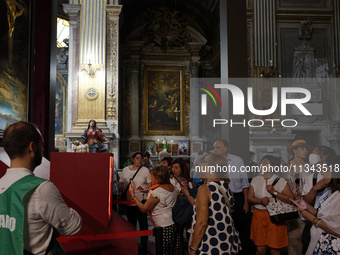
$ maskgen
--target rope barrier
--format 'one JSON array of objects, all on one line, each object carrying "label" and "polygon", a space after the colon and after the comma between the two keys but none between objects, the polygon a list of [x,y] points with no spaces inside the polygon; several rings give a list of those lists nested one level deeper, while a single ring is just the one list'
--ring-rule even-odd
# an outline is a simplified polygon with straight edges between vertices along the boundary
[{"label": "rope barrier", "polygon": [[142,231],[136,231],[126,232],[114,233],[106,234],[86,235],[72,236],[58,237],[57,240],[61,242],[68,242],[76,240],[89,241],[98,241],[114,239],[127,238],[142,236],[148,236],[153,235],[153,230],[146,230]]},{"label": "rope barrier", "polygon": [[123,201],[116,200],[112,201],[112,204],[127,204],[136,205],[136,202],[132,201]]}]

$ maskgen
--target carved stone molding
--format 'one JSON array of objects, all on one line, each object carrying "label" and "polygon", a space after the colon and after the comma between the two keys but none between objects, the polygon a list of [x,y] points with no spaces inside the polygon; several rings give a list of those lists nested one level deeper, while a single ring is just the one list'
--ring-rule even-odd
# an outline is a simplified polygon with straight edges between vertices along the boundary
[{"label": "carved stone molding", "polygon": [[142,34],[143,36],[143,41],[145,41],[145,46],[150,48],[159,47],[165,51],[169,48],[177,47],[181,47],[185,46],[187,42],[191,41],[191,37],[187,27],[188,22],[184,16],[179,14],[179,11],[163,6],[153,9],[149,9],[145,16],[146,20],[145,28]]},{"label": "carved stone molding", "polygon": [[[289,14],[285,14],[283,15],[276,15],[276,20],[279,21],[302,21],[306,19],[306,16],[303,16],[297,14],[295,15]],[[310,16],[307,16],[312,18],[314,22],[331,22],[332,20],[332,18],[331,13],[328,13],[323,16],[313,16],[311,13]]]},{"label": "carved stone molding", "polygon": [[190,76],[191,74],[191,68],[190,64],[186,62],[185,64],[184,62],[184,68],[183,66],[184,70],[184,74],[187,76]]},{"label": "carved stone molding", "polygon": [[63,4],[63,9],[65,13],[69,15],[70,19],[71,20],[75,20],[73,19],[79,17],[81,6],[80,4]]},{"label": "carved stone molding", "polygon": [[64,48],[58,48],[56,49],[57,59],[57,70],[60,71],[64,70],[67,71],[68,69],[68,48],[66,47],[62,47]]},{"label": "carved stone molding", "polygon": [[197,74],[198,72],[198,71],[200,64],[199,62],[192,62],[190,68],[191,66],[191,73],[193,74]]},{"label": "carved stone molding", "polygon": [[139,72],[141,68],[141,63],[138,61],[132,61],[128,63],[127,67],[129,72]]},{"label": "carved stone molding", "polygon": [[108,19],[107,22],[107,80],[107,119],[117,120],[117,102],[118,80],[118,21]]}]

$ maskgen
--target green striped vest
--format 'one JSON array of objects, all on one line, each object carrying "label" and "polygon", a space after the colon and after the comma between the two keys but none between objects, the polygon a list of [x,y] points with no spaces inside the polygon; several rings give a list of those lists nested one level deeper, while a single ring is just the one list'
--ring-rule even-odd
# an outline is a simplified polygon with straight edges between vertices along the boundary
[{"label": "green striped vest", "polygon": [[26,194],[34,189],[43,182],[47,180],[30,175],[28,175],[20,179],[11,185],[4,193],[0,194],[0,255],[22,255],[24,250],[23,233],[25,210],[23,203],[23,199]]}]

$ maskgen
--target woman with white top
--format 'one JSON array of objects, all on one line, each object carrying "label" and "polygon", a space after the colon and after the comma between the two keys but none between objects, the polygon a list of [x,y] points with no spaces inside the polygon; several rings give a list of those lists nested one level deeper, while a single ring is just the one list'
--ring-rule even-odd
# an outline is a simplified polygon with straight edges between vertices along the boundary
[{"label": "woman with white top", "polygon": [[173,186],[169,181],[170,175],[167,167],[163,166],[156,166],[150,169],[152,187],[149,190],[147,201],[143,204],[136,195],[135,192],[134,185],[132,184],[130,185],[129,190],[133,200],[135,201],[139,209],[144,213],[151,211],[152,217],[156,226],[158,227],[162,227],[162,254],[167,255],[173,255],[182,254],[182,247],[180,244],[180,240],[176,233],[176,227],[172,219],[172,208],[176,202],[177,196],[176,192]]},{"label": "woman with white top", "polygon": [[280,158],[271,155],[267,155],[262,158],[260,166],[263,174],[252,179],[248,194],[248,201],[254,205],[254,210],[251,225],[251,235],[250,237],[254,242],[256,246],[256,254],[265,254],[268,246],[272,255],[276,254],[280,254],[280,248],[286,247],[289,245],[288,238],[287,227],[285,223],[276,224],[272,222],[266,206],[268,205],[270,197],[275,197],[286,203],[289,203],[289,198],[293,199],[293,195],[287,182],[284,178],[280,178],[274,186],[271,184],[279,177],[271,171],[271,167],[280,166]]},{"label": "woman with white top", "polygon": [[[119,181],[118,188],[120,194],[127,189],[131,182],[131,178],[134,185],[139,187],[136,191],[136,195],[140,201],[145,202],[146,198],[146,194],[144,191],[151,187],[151,183],[149,169],[142,166],[143,160],[143,154],[140,152],[135,152],[132,156],[133,165],[124,168]],[[136,205],[128,205],[126,211],[127,218],[130,223],[136,226],[138,219],[139,225],[141,230],[148,230],[147,214],[142,212],[138,209]],[[141,254],[147,254],[147,243],[148,237],[144,235],[141,239]],[[131,197],[129,192],[126,192],[126,201],[133,201],[132,197]]]},{"label": "woman with white top", "polygon": [[313,225],[310,230],[311,238],[306,254],[309,255],[330,254],[334,255],[340,253],[340,183],[339,176],[340,156],[329,156],[326,160],[328,171],[332,171],[331,189],[326,190],[316,203],[314,207],[302,200],[298,200],[294,201],[300,206],[299,210],[304,218],[313,223]]}]

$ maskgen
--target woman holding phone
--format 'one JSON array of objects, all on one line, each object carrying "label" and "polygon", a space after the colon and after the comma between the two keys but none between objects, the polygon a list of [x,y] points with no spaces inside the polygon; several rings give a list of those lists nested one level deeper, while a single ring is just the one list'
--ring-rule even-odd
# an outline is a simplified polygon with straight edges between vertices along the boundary
[{"label": "woman holding phone", "polygon": [[322,196],[319,199],[314,207],[302,200],[298,200],[294,201],[298,204],[298,209],[304,218],[313,223],[310,232],[311,238],[306,255],[331,254],[339,254],[340,250],[340,187],[339,172],[336,172],[340,165],[340,156],[328,156],[326,162],[328,168],[332,173],[331,188],[324,192]]},{"label": "woman holding phone", "polygon": [[130,185],[129,190],[133,200],[135,201],[140,211],[143,213],[150,211],[154,220],[156,227],[161,227],[163,236],[162,241],[162,254],[167,255],[173,255],[182,254],[182,247],[180,238],[177,234],[176,226],[172,219],[172,208],[176,202],[177,196],[176,192],[174,188],[170,183],[170,175],[167,167],[158,165],[150,169],[152,187],[150,188],[146,202],[142,203],[138,197],[136,196],[136,192],[133,184]]},{"label": "woman holding phone", "polygon": [[191,189],[193,186],[191,182],[190,181],[190,174],[189,170],[186,165],[184,160],[180,158],[178,158],[171,162],[171,168],[172,178],[170,178],[170,182],[174,187],[179,197],[181,191],[181,187],[187,186]]},{"label": "woman holding phone", "polygon": [[[136,191],[135,195],[143,204],[146,200],[146,195],[142,190],[147,190],[151,185],[150,174],[148,168],[142,166],[143,160],[143,154],[140,152],[135,152],[132,156],[133,165],[128,166],[123,169],[118,185],[118,190],[120,194],[126,191],[131,183],[131,179],[133,178],[132,183],[136,186],[141,186]],[[129,222],[136,226],[138,220],[141,230],[148,230],[147,214],[140,211],[136,205],[128,205],[126,211],[127,218]],[[144,235],[141,239],[141,254],[147,254],[147,243],[148,237]],[[132,197],[129,192],[126,192],[126,201],[133,201]]]}]

